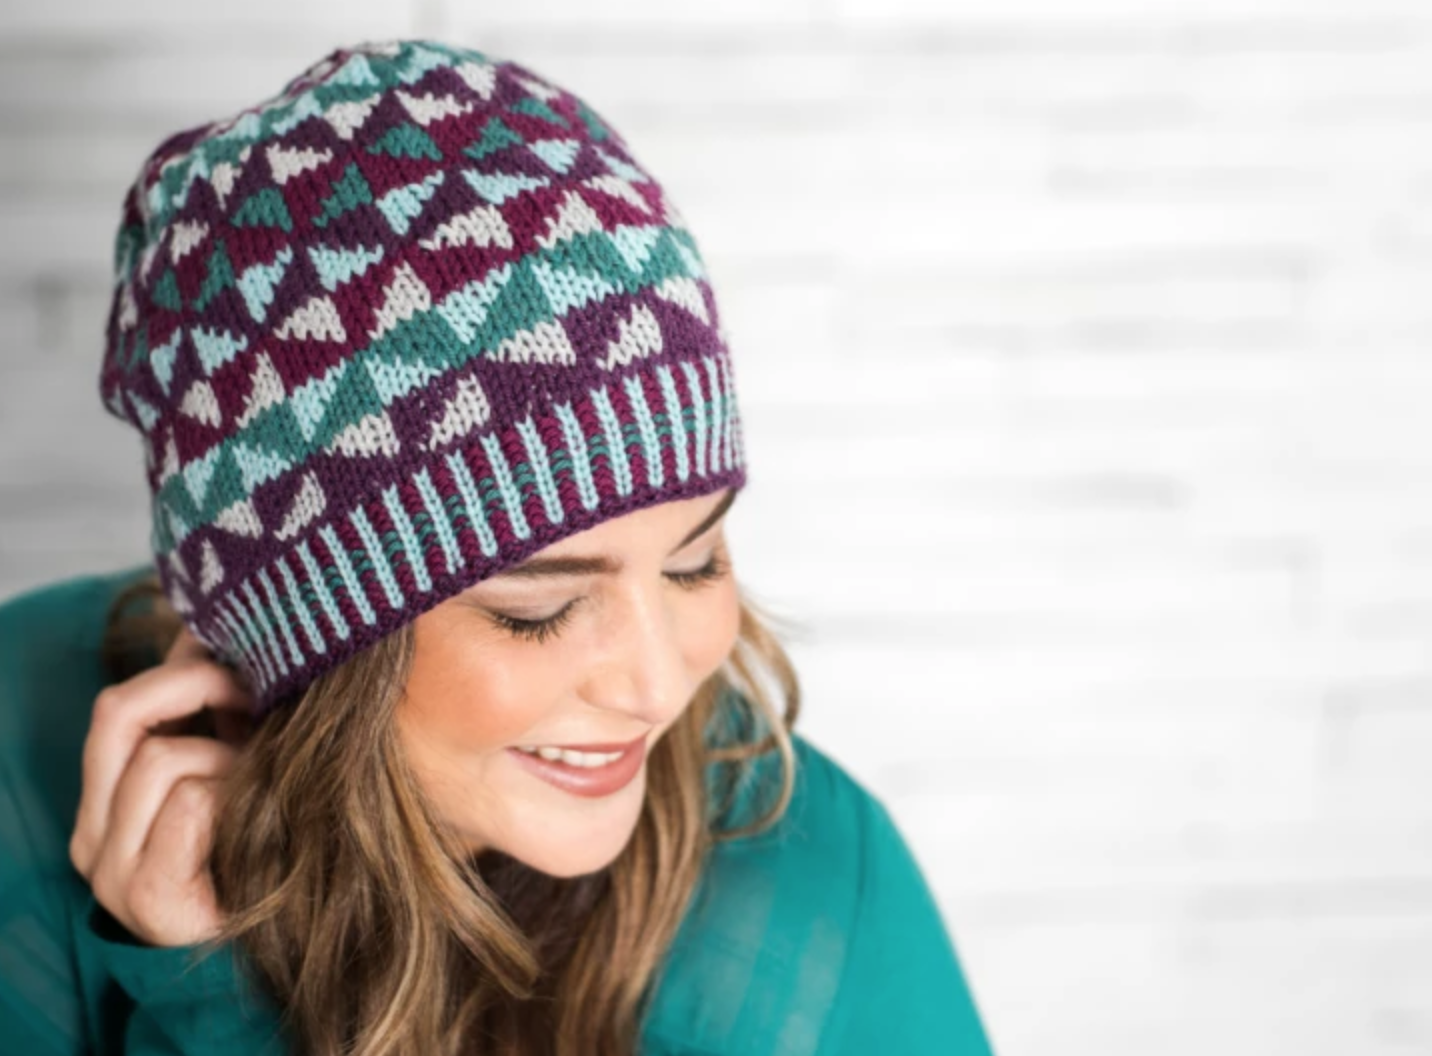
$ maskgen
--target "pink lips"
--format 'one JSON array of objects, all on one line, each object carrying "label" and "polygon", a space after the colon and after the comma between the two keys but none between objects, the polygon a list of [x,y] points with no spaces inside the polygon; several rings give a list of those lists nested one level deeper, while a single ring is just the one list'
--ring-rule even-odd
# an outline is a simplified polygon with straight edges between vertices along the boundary
[{"label": "pink lips", "polygon": [[594,752],[623,752],[620,757],[601,767],[589,768],[572,766],[557,760],[550,760],[512,748],[506,750],[522,765],[536,776],[562,790],[580,796],[594,798],[610,795],[625,787],[632,781],[640,770],[646,755],[646,738],[644,736],[626,744],[617,744],[586,746],[562,746],[572,750]]}]

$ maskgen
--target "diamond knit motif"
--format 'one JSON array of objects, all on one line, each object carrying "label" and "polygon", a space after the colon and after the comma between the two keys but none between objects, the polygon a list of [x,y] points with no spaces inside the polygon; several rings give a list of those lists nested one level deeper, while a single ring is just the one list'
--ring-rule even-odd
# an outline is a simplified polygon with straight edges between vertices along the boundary
[{"label": "diamond knit motif", "polygon": [[294,78],[276,95],[227,118],[171,135],[150,154],[125,198],[114,250],[115,284],[98,387],[105,406],[141,434],[152,501],[151,546],[166,595],[197,636],[250,679],[260,715],[296,695],[321,673],[446,598],[556,540],[633,509],[745,484],[744,453],[726,335],[697,243],[661,186],[639,163],[616,130],[582,100],[515,62],[433,40],[393,40],[340,47]]}]

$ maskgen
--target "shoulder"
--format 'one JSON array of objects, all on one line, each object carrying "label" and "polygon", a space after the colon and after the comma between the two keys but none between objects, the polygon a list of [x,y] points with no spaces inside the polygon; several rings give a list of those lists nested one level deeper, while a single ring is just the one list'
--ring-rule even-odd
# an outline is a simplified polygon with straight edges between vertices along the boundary
[{"label": "shoulder", "polygon": [[[803,926],[813,905],[819,905],[831,919],[852,914],[870,854],[878,852],[888,814],[878,798],[843,765],[801,733],[791,733],[794,762],[790,802],[777,819],[752,834],[716,843],[697,902],[709,901],[713,911],[730,912],[733,890],[752,887],[770,891],[797,912],[794,916],[769,918],[771,926]],[[750,765],[735,818],[749,826],[774,808],[784,771],[778,752],[769,752]],[[754,892],[746,889],[739,901],[748,903]],[[819,891],[819,902],[811,903],[811,890]]]},{"label": "shoulder", "polygon": [[[786,1035],[801,1029],[819,1035],[835,1011],[861,917],[862,890],[873,850],[874,819],[884,811],[875,796],[836,760],[801,735],[792,734],[796,764],[792,799],[778,821],[759,833],[716,845],[668,958],[655,1001],[647,1036],[653,1043],[693,1051],[813,1052]],[[777,765],[769,764],[762,782],[768,785]]]},{"label": "shoulder", "polygon": [[721,1053],[757,1052],[796,1056],[849,1056],[862,1052],[917,1053],[939,1051],[971,1056],[989,1056],[988,1042],[949,932],[919,862],[885,804],[842,765],[804,737],[792,735],[797,763],[793,799],[779,822],[757,835],[718,845],[674,944],[656,994],[646,1034],[655,1052]]},{"label": "shoulder", "polygon": [[67,835],[79,797],[80,756],[95,696],[108,680],[102,657],[101,642],[110,604],[122,588],[148,570],[143,564],[109,572],[75,575],[0,598],[0,792],[15,815],[25,820],[25,832],[53,854],[61,834]]},{"label": "shoulder", "polygon": [[[795,761],[792,795],[787,808],[776,823],[759,834],[723,846],[720,850],[728,856],[757,858],[787,874],[816,873],[828,882],[856,883],[862,855],[866,852],[873,818],[885,812],[876,795],[830,754],[798,732],[791,735]],[[773,790],[779,768],[773,753],[762,760],[760,781],[766,792]]]}]

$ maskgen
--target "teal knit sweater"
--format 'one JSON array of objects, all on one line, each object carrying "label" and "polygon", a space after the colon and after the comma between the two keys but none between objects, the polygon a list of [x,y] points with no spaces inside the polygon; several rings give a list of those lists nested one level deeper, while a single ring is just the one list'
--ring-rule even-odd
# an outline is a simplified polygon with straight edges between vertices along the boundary
[{"label": "teal knit sweater", "polygon": [[[917,863],[884,806],[833,761],[797,734],[798,775],[794,799],[781,822],[764,834],[717,846],[659,977],[641,1042],[642,1056],[937,1056],[989,1056],[989,1044],[950,937]],[[0,604],[0,1052],[42,1056],[122,1053],[149,1056],[273,1056],[294,1051],[266,997],[248,986],[232,949],[190,966],[191,947],[154,948],[137,943],[97,901],[67,856],[79,796],[81,751],[93,699],[106,681],[98,649],[108,601],[119,587],[145,569],[141,566],[107,574],[80,576],[26,592]]]}]

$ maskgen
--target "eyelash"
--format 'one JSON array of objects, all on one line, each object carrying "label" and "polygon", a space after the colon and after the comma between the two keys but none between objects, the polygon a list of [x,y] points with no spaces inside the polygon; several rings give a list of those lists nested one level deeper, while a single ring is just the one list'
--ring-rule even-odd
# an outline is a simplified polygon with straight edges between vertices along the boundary
[{"label": "eyelash", "polygon": [[[540,643],[559,632],[569,619],[577,600],[574,600],[553,616],[541,621],[522,620],[493,612],[492,619],[501,627],[517,638]],[[689,573],[667,573],[667,577],[686,590],[696,590],[723,577],[728,570],[725,560],[720,555],[713,553],[711,559],[701,568]]]}]

